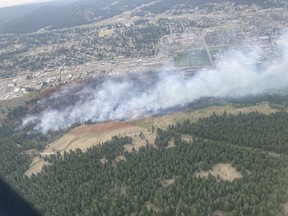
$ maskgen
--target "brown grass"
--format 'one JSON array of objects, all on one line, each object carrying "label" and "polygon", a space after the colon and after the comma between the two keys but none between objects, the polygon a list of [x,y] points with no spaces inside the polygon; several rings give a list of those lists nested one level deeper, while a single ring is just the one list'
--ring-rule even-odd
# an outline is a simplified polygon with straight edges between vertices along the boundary
[{"label": "brown grass", "polygon": [[150,202],[148,202],[146,203],[146,207],[149,211],[151,209],[156,212],[156,213],[161,211],[161,209],[157,207],[152,203]]},{"label": "brown grass", "polygon": [[120,189],[120,194],[126,196],[127,194],[127,189],[125,185],[122,185]]},{"label": "brown grass", "polygon": [[175,147],[175,139],[173,138],[168,142],[168,146],[165,148],[171,148]]},{"label": "brown grass", "polygon": [[98,133],[105,132],[121,128],[125,128],[133,126],[132,125],[128,123],[122,122],[118,122],[110,121],[112,122],[96,123],[98,124],[88,125],[83,125],[76,128],[70,131],[70,134],[77,135],[89,134],[93,134]]},{"label": "brown grass", "polygon": [[100,161],[102,165],[103,163],[103,165],[109,161],[104,157],[105,158],[101,158]]},{"label": "brown grass", "polygon": [[270,114],[277,111],[277,110],[270,107],[269,104],[264,102],[254,106],[240,107],[236,107],[230,104],[219,106],[211,106],[206,108],[200,109],[193,109],[182,112],[178,112],[170,113],[166,115],[154,117],[150,117],[133,121],[132,120],[131,124],[151,130],[153,124],[155,128],[166,128],[170,125],[174,124],[178,122],[182,122],[188,119],[193,122],[197,121],[201,118],[210,117],[214,112],[219,115],[223,114],[226,110],[227,115],[228,114],[236,115],[240,112],[245,113],[249,113],[257,111],[266,114]]},{"label": "brown grass", "polygon": [[144,131],[143,136],[144,137],[140,137],[140,133],[128,135],[132,138],[132,144],[128,144],[124,145],[125,150],[129,152],[132,152],[133,150],[138,151],[141,147],[145,147],[147,144],[147,142],[156,148],[156,145],[155,147],[154,142],[156,137],[156,133],[147,132],[145,133]]},{"label": "brown grass", "polygon": [[120,160],[126,161],[126,159],[124,155],[119,155],[121,156],[117,156],[114,161],[114,162],[118,163],[116,162],[122,161]]},{"label": "brown grass", "polygon": [[161,182],[163,187],[166,187],[171,185],[174,184],[175,180],[175,177],[172,177],[174,178],[164,180]]},{"label": "brown grass", "polygon": [[[83,125],[72,130],[71,131],[52,143],[46,146],[46,147],[41,154],[43,155],[47,155],[59,152],[63,155],[64,151],[74,150],[79,147],[82,151],[86,151],[86,150],[94,145],[105,142],[109,140],[114,136],[121,135],[126,135],[139,134],[144,129],[128,123],[120,122],[107,122],[105,123],[100,123],[92,125]],[[29,168],[25,173],[25,175],[29,176],[33,173],[35,174],[41,171],[43,165],[47,163],[42,159],[37,156],[33,160]],[[119,157],[116,161],[123,159],[124,158]],[[137,143],[135,149],[142,147],[137,147]],[[105,162],[104,160],[101,162]]]},{"label": "brown grass", "polygon": [[225,215],[223,211],[217,210],[213,212],[212,215],[215,216],[224,216]]},{"label": "brown grass", "polygon": [[181,134],[181,139],[184,141],[189,142],[193,142],[193,136],[184,134]]},{"label": "brown grass", "polygon": [[45,165],[49,165],[50,164],[46,161],[43,160],[45,159],[38,157],[40,156],[38,156],[34,158],[29,168],[24,174],[25,175],[28,177],[29,177],[33,174],[37,174],[37,173],[41,172],[43,166]]},{"label": "brown grass", "polygon": [[90,147],[97,144],[105,142],[109,140],[114,136],[123,135],[135,134],[139,134],[143,129],[135,126],[128,123],[120,122],[107,122],[105,123],[100,123],[92,125],[83,125],[72,130],[68,133],[49,145],[43,152],[46,153],[59,151],[61,154],[65,151],[74,150],[79,147],[82,151],[86,151]]},{"label": "brown grass", "polygon": [[207,178],[209,174],[210,174],[216,177],[219,176],[221,180],[232,181],[238,178],[242,178],[244,176],[239,172],[229,163],[219,163],[215,165],[214,165],[211,170],[207,171],[201,171],[194,174],[194,175],[198,177]]},{"label": "brown grass", "polygon": [[288,216],[288,203],[284,203],[286,204],[283,204],[284,216]]}]

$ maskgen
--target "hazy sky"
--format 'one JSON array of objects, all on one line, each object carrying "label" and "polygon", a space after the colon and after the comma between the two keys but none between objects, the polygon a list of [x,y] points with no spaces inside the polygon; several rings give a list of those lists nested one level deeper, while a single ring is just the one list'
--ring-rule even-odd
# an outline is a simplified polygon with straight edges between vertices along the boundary
[{"label": "hazy sky", "polygon": [[5,7],[19,5],[23,4],[32,3],[45,2],[50,1],[52,0],[0,0],[0,8]]}]

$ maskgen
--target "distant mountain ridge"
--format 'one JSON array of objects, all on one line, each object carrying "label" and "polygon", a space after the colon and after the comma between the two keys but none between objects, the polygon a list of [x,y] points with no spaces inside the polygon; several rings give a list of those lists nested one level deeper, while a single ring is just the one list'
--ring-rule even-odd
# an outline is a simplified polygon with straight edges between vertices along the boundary
[{"label": "distant mountain ridge", "polygon": [[[218,3],[224,1],[218,0],[162,0],[158,1],[152,0],[81,0],[70,2],[74,0],[63,0],[66,4],[51,4],[46,3],[14,7],[4,9],[0,9],[0,33],[25,33],[34,32],[42,28],[48,27],[56,29],[77,26],[109,18],[122,13],[127,10],[131,10],[141,5],[154,2],[154,4],[142,8],[142,10],[149,11],[153,13],[161,13],[174,8],[180,5],[186,4],[193,7],[204,5],[208,3]],[[266,7],[272,6],[276,4],[281,4],[282,0],[271,1],[273,0],[254,0],[250,1],[246,0],[227,0],[236,4],[250,4],[252,3]]]},{"label": "distant mountain ridge", "polygon": [[15,6],[0,8],[0,25],[4,24],[5,23],[11,22],[11,21],[21,17],[34,11],[41,7],[46,6],[53,6],[51,5],[58,6],[62,6],[69,3],[75,2],[77,0],[56,0],[56,1],[37,3],[33,3]]},{"label": "distant mountain ridge", "polygon": [[[63,5],[44,5],[40,7],[30,6],[31,7],[22,8],[22,16],[15,17],[15,19],[11,19],[4,23],[0,26],[0,32],[5,33],[26,33],[33,32],[45,27],[49,26],[53,28],[60,28],[71,27],[81,25],[108,18],[121,13],[126,10],[132,9],[139,5],[141,5],[148,0],[136,0],[132,1],[126,0],[119,1],[111,0],[81,0],[69,4]],[[1,15],[0,18],[1,21]]]}]

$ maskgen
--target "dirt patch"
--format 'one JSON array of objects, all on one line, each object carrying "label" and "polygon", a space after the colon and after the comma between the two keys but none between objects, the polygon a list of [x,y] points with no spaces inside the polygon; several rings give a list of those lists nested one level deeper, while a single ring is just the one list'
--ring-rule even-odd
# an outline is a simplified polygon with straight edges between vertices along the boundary
[{"label": "dirt patch", "polygon": [[127,190],[126,186],[122,185],[120,189],[120,194],[126,196],[127,194]]},{"label": "dirt patch", "polygon": [[96,133],[100,133],[109,131],[121,128],[134,127],[131,124],[123,122],[119,122],[111,121],[112,122],[107,122],[99,123],[91,125],[83,125],[71,130],[69,133],[75,135],[79,135]]},{"label": "dirt patch", "polygon": [[281,155],[281,154],[273,152],[268,152],[268,156],[269,155],[273,157],[280,157]]},{"label": "dirt patch", "polygon": [[41,90],[39,94],[37,96],[39,99],[38,100],[44,99],[49,97],[55,93],[60,91],[61,90],[61,86],[57,86],[53,87],[46,87],[46,88]]},{"label": "dirt patch", "polygon": [[164,180],[161,182],[163,187],[166,187],[171,185],[174,184],[175,180],[175,177],[172,177],[174,178]]},{"label": "dirt patch", "polygon": [[284,216],[288,216],[288,203],[284,203],[286,204],[283,204]]},{"label": "dirt patch", "polygon": [[188,142],[193,142],[193,136],[184,134],[181,134],[181,140]]},{"label": "dirt patch", "polygon": [[229,163],[220,163],[215,165],[214,165],[211,170],[207,171],[201,171],[194,174],[195,176],[200,177],[207,178],[209,174],[214,175],[212,176],[218,177],[218,175],[220,179],[228,181],[232,181],[236,179],[241,178],[244,176],[239,172]]},{"label": "dirt patch", "polygon": [[146,207],[149,211],[151,209],[157,213],[161,211],[161,209],[157,207],[152,203],[151,202],[147,202],[146,205]]},{"label": "dirt patch", "polygon": [[224,216],[225,215],[223,211],[219,210],[217,210],[213,212],[212,215],[215,216]]},{"label": "dirt patch", "polygon": [[175,139],[173,138],[168,142],[168,146],[165,148],[171,148],[175,147]]},{"label": "dirt patch", "polygon": [[100,161],[102,165],[103,163],[103,165],[109,161],[104,157],[105,158],[101,158]]},{"label": "dirt patch", "polygon": [[124,155],[119,155],[121,156],[117,156],[114,160],[115,164],[116,163],[122,160],[125,161],[127,160]]}]

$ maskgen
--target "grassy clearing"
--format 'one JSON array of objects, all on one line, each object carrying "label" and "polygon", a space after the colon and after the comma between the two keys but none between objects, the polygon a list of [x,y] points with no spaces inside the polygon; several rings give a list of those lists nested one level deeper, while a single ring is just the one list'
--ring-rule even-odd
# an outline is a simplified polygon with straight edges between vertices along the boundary
[{"label": "grassy clearing", "polygon": [[214,177],[218,177],[223,180],[230,181],[232,181],[238,178],[242,178],[243,177],[241,173],[236,170],[230,163],[221,163],[214,165],[211,170],[205,171],[201,171],[194,174],[194,175],[198,177],[207,178],[209,174],[213,175]]},{"label": "grassy clearing", "polygon": [[185,134],[181,134],[181,139],[187,142],[193,142],[193,136]]},{"label": "grassy clearing", "polygon": [[34,158],[29,168],[24,174],[25,175],[29,177],[33,174],[37,174],[37,173],[41,172],[43,166],[45,165],[49,165],[49,162],[45,161],[43,160],[45,159],[38,157],[40,156],[38,156]]},{"label": "grassy clearing", "polygon": [[202,50],[198,51],[191,52],[187,51],[187,53],[179,54],[174,60],[175,65],[179,67],[197,67],[210,66],[210,64],[208,56],[205,50]]},{"label": "grassy clearing", "polygon": [[154,123],[152,119],[146,118],[148,119],[142,119],[133,121],[130,123],[134,125],[148,130],[148,129],[151,130],[152,128],[153,123]]},{"label": "grassy clearing", "polygon": [[130,135],[132,139],[132,144],[130,144],[124,145],[125,150],[129,152],[136,151],[140,151],[138,150],[142,147],[144,147],[148,144],[146,143],[152,144],[156,149],[156,145],[154,145],[154,142],[156,137],[156,133],[150,133],[146,132],[148,133],[141,133],[143,134],[141,138],[140,136],[140,132],[139,134],[131,135]]},{"label": "grassy clearing", "polygon": [[161,209],[156,206],[152,203],[151,202],[147,202],[146,205],[146,207],[148,210],[153,209],[157,214],[157,212],[161,212]]},{"label": "grassy clearing", "polygon": [[173,178],[164,180],[161,182],[163,187],[166,187],[171,185],[174,184],[175,180],[176,180],[174,176]]},{"label": "grassy clearing", "polygon": [[215,216],[224,216],[225,215],[223,211],[217,210],[213,212],[212,215]]},{"label": "grassy clearing", "polygon": [[221,115],[226,111],[227,114],[237,115],[240,112],[244,113],[248,113],[257,111],[266,114],[270,114],[278,110],[272,108],[266,103],[261,103],[254,106],[240,107],[236,107],[230,104],[220,105],[222,106],[217,106],[213,105],[206,108],[200,109],[195,109],[187,110],[183,112],[179,112],[171,113],[166,115],[142,119],[131,122],[131,124],[141,127],[142,125],[146,129],[152,130],[152,124],[156,128],[166,128],[170,125],[175,124],[178,122],[182,122],[188,119],[193,122],[195,122],[202,118],[208,117],[214,113]]},{"label": "grassy clearing", "polygon": [[[135,126],[131,124],[124,123],[118,122],[108,122],[106,123],[101,123],[93,125],[83,125],[79,127],[73,129],[69,132],[55,141],[46,146],[46,148],[39,154],[45,155],[54,154],[58,152],[63,155],[65,151],[69,152],[70,150],[74,150],[78,148],[84,151],[91,147],[100,143],[103,143],[109,140],[114,136],[123,135],[121,136],[127,135],[132,137],[135,143],[136,144],[131,145],[134,149],[138,149],[142,146],[146,146],[146,139],[152,142],[155,138],[146,134],[144,134],[145,139],[140,141],[139,134],[146,130],[140,127]],[[46,164],[43,159],[38,156],[33,159],[33,161],[28,169],[24,175],[30,176],[33,172],[35,174],[41,171],[43,165]],[[125,159],[120,157],[117,160]],[[102,162],[106,162],[104,158]],[[135,134],[137,136],[134,138]]]},{"label": "grassy clearing", "polygon": [[121,156],[117,156],[114,160],[114,163],[116,163],[120,161],[126,161],[127,160],[124,155],[119,155]]},{"label": "grassy clearing", "polygon": [[80,137],[76,137],[72,140],[71,140],[64,150],[66,150],[66,149],[70,147],[68,146],[70,146],[75,142],[76,142],[82,138]]},{"label": "grassy clearing", "polygon": [[284,216],[288,216],[288,203],[284,203],[286,204],[283,204]]},{"label": "grassy clearing", "polygon": [[168,142],[168,146],[165,148],[172,148],[176,146],[175,143],[175,139],[173,138]]}]

